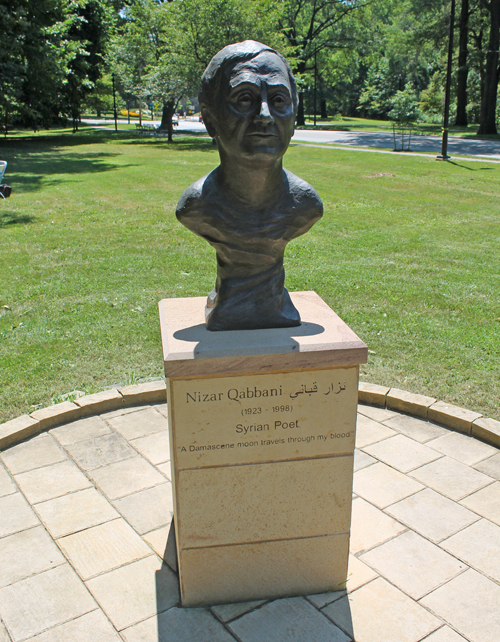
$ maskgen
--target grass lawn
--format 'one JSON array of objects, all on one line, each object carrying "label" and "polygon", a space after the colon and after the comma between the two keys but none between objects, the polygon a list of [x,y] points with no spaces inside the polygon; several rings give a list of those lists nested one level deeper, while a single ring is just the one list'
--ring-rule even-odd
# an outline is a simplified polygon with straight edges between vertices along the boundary
[{"label": "grass lawn", "polygon": [[[141,138],[132,130],[117,133],[82,128],[78,134],[55,132],[18,136],[0,142],[0,158],[10,162],[5,179],[14,189],[11,198],[0,203],[0,422],[61,400],[63,395],[76,389],[89,393],[108,387],[158,378],[163,375],[157,304],[160,298],[207,295],[215,279],[215,251],[175,221],[175,205],[184,188],[216,166],[219,157],[210,140],[196,137],[177,138],[170,146],[165,139]],[[286,166],[315,186],[325,203],[325,216],[308,234],[290,244],[284,256],[289,290],[316,290],[369,345],[369,363],[361,367],[363,380],[432,395],[500,420],[500,164],[458,161],[451,165],[426,158],[294,146],[286,153]]]}]

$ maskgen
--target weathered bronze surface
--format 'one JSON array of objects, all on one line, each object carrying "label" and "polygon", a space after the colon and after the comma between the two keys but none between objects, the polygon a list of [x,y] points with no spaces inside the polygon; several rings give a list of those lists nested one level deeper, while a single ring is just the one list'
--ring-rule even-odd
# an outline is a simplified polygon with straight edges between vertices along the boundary
[{"label": "weathered bronze surface", "polygon": [[321,218],[323,210],[321,199],[309,184],[282,167],[282,158],[292,137],[297,109],[297,93],[294,79],[286,60],[275,51],[255,40],[228,45],[212,59],[202,77],[199,96],[202,115],[209,134],[217,141],[221,164],[206,176],[193,183],[182,195],[177,206],[177,217],[182,224],[205,239],[215,248],[217,257],[217,276],[215,288],[208,297],[206,311],[206,325],[209,330],[235,330],[300,326],[300,317],[284,285],[285,274],[283,264],[284,249],[288,242],[306,232]]}]

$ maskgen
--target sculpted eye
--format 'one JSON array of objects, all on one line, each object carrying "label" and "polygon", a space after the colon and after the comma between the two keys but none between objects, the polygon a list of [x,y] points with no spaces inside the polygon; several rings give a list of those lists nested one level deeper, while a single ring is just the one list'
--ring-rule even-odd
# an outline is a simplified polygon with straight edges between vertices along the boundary
[{"label": "sculpted eye", "polygon": [[284,107],[290,103],[290,97],[283,93],[276,93],[272,98],[272,102],[275,107],[280,108]]},{"label": "sculpted eye", "polygon": [[245,92],[238,95],[236,101],[239,106],[244,107],[249,106],[253,101],[253,96],[250,92]]}]

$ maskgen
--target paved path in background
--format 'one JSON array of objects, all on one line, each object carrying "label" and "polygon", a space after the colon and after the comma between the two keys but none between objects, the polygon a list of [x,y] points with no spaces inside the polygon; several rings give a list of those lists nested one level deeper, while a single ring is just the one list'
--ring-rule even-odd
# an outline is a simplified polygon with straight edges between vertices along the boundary
[{"label": "paved path in background", "polygon": [[[296,130],[292,140],[296,142],[306,142],[320,144],[343,145],[351,147],[369,147],[377,149],[387,149],[392,150],[394,146],[394,141],[392,133],[378,132],[359,132],[308,130]],[[500,159],[500,141],[486,140],[464,139],[450,136],[448,146],[449,153],[453,154],[488,157],[494,159]],[[441,150],[441,138],[437,136],[422,136],[412,134],[410,151],[417,152],[427,152],[439,154]],[[173,129],[175,133],[189,132],[206,133],[206,128],[202,122],[181,119],[179,125]],[[112,126],[113,122],[100,119],[86,119],[87,124]],[[145,121],[144,123],[158,126],[160,121]],[[397,136],[396,141],[399,150],[401,147],[401,136]],[[408,138],[405,134],[404,140],[405,150],[408,143]],[[132,120],[134,124],[139,122]]]},{"label": "paved path in background", "polygon": [[[174,126],[174,133],[181,132],[190,132],[207,133],[206,126],[202,123],[200,123],[198,119],[194,120],[181,119],[178,126]],[[84,119],[84,122],[90,125],[105,127],[107,129],[114,128],[114,121],[109,119]],[[161,124],[160,120],[143,119],[143,125],[153,125],[157,127]],[[127,124],[127,120],[118,120],[118,126]],[[138,119],[131,119],[130,124],[140,124]]]},{"label": "paved path in background", "polygon": [[[296,142],[309,142],[319,144],[331,144],[358,147],[369,147],[379,149],[394,149],[394,139],[392,133],[378,132],[361,132],[313,131],[297,130],[292,140]],[[464,139],[450,136],[448,140],[448,154],[453,154],[488,157],[494,159],[500,159],[500,141]],[[441,138],[436,136],[425,136],[412,134],[410,150],[414,152],[428,152],[440,154],[441,150]],[[396,136],[397,149],[401,150],[401,135]],[[406,151],[408,144],[408,137],[405,133],[404,140],[404,148]]]},{"label": "paved path in background", "polygon": [[[380,132],[330,131],[312,130],[296,130],[292,140],[296,142],[306,142],[318,144],[337,145],[352,147],[363,147],[394,150],[394,139],[392,133]],[[493,159],[500,159],[500,141],[488,140],[465,139],[449,136],[448,151],[449,155],[476,156]],[[410,150],[414,152],[439,154],[441,150],[441,137],[435,136],[424,136],[412,134]],[[181,119],[178,126],[173,129],[175,133],[191,132],[206,133],[206,128],[202,122]],[[88,119],[84,122],[95,125],[103,125],[105,121],[97,119]],[[401,150],[401,135],[396,136],[397,149]],[[160,121],[145,121],[144,123],[158,126]],[[404,140],[404,148],[406,151],[408,144],[408,138],[405,133]],[[112,127],[112,122],[106,121],[106,127]],[[131,123],[139,123],[132,119]]]},{"label": "paved path in background", "polygon": [[0,642],[282,642],[422,642],[499,642],[500,562],[500,450],[423,420],[379,408],[360,405],[357,426],[350,567],[347,590],[301,597],[196,608],[180,608],[175,556],[169,534],[172,515],[172,493],[166,403],[125,409],[83,419],[53,429],[0,453]]}]

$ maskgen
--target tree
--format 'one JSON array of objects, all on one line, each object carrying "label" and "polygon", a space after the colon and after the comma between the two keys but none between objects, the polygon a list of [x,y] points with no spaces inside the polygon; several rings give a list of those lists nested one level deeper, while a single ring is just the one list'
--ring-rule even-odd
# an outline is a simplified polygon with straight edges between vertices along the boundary
[{"label": "tree", "polygon": [[174,54],[165,53],[151,69],[144,79],[145,85],[147,86],[149,96],[155,100],[160,101],[162,105],[162,117],[160,127],[168,132],[168,141],[172,142],[173,129],[172,118],[180,100],[190,87],[181,71],[182,67],[182,60]]},{"label": "tree", "polygon": [[314,71],[318,55],[326,51],[353,46],[354,40],[348,29],[343,28],[351,14],[362,9],[370,4],[370,0],[287,0],[284,4],[283,14],[280,20],[280,28],[286,38],[291,50],[291,61],[299,83],[299,103],[297,119],[297,125],[304,125],[304,93],[300,83]]},{"label": "tree", "polygon": [[101,116],[102,112],[108,112],[112,111],[114,103],[113,101],[112,78],[110,74],[103,74],[94,84],[92,91],[86,96],[82,109],[89,109],[96,113],[99,119]]},{"label": "tree", "polygon": [[467,90],[468,68],[468,53],[469,21],[470,13],[469,4],[469,0],[462,0],[459,21],[459,47],[457,77],[457,103],[455,124],[461,126],[467,126],[468,122],[467,115]]},{"label": "tree", "polygon": [[133,3],[122,12],[122,23],[114,35],[109,46],[108,57],[109,65],[118,77],[123,93],[139,98],[140,119],[142,120],[142,102],[147,92],[144,82],[144,78],[150,65],[161,57],[160,47],[162,41],[160,35],[161,30],[157,22],[159,6],[150,0],[146,0]]},{"label": "tree", "polygon": [[407,148],[409,151],[411,140],[411,123],[417,119],[419,114],[418,109],[418,103],[413,89],[408,83],[403,90],[398,90],[391,100],[392,108],[388,115],[393,122],[394,150],[396,150],[396,126],[399,125],[401,132],[401,149],[404,150],[404,131],[405,125],[409,130],[408,144]]},{"label": "tree", "polygon": [[110,55],[110,64],[118,75],[125,90],[139,97],[140,101],[145,97],[159,101],[162,105],[162,121],[160,127],[168,131],[169,142],[172,140],[172,118],[180,97],[196,94],[201,76],[212,57],[224,46],[233,42],[250,38],[263,40],[272,46],[280,46],[284,42],[277,30],[277,21],[274,17],[278,10],[274,0],[254,0],[250,3],[245,3],[240,0],[180,0],[159,4],[151,0],[135,0],[123,13],[123,24],[113,40]]},{"label": "tree", "polygon": [[140,0],[133,3],[125,12],[123,25],[113,40],[110,57],[112,67],[118,75],[122,86],[126,93],[134,95],[139,99],[140,118],[142,118],[142,101],[159,101],[162,106],[162,120],[159,128],[168,131],[168,141],[172,142],[172,118],[179,101],[189,88],[189,81],[184,59],[173,50],[177,35],[174,24],[174,6],[170,3],[158,4],[152,0]]},{"label": "tree", "polygon": [[102,52],[107,39],[108,27],[115,14],[113,0],[11,0],[3,5],[0,14],[0,105],[4,122],[8,122],[12,118],[20,125],[29,125],[36,129],[41,126],[48,127],[54,120],[69,114],[78,119],[82,100],[100,76],[103,63]]},{"label": "tree", "polygon": [[391,104],[392,108],[388,114],[389,118],[395,122],[403,125],[407,125],[414,121],[418,118],[418,103],[413,89],[409,84],[405,86],[404,90],[398,90],[391,100]]},{"label": "tree", "polygon": [[[15,36],[12,43],[2,43],[2,52],[9,52],[10,62],[5,69],[6,73],[13,72],[7,82],[7,96],[15,97],[15,108],[12,115],[17,123],[32,126],[35,130],[41,126],[47,126],[61,113],[61,89],[65,74],[65,49],[61,33],[64,22],[64,8],[58,0],[28,0],[24,2],[15,0],[11,6],[12,16],[17,23],[13,29]],[[2,28],[3,37],[8,41],[13,31],[8,30],[4,33]],[[4,75],[4,64],[0,68],[0,74]],[[5,12],[8,16],[9,8],[5,6]],[[4,16],[4,6],[0,15]]]},{"label": "tree", "polygon": [[12,0],[8,5],[4,5],[0,14],[0,100],[1,120],[6,136],[11,117],[20,107],[22,80],[24,69],[22,62],[22,52],[24,35],[26,27],[26,11],[21,0]]},{"label": "tree", "polygon": [[490,15],[489,36],[488,49],[486,55],[486,62],[484,76],[484,89],[482,93],[480,119],[480,123],[478,134],[497,134],[496,121],[496,110],[499,79],[499,57],[500,35],[500,0],[482,0],[482,4],[486,8]]},{"label": "tree", "polygon": [[63,97],[66,107],[66,111],[72,116],[74,132],[77,130],[83,102],[86,96],[90,93],[101,76],[104,63],[104,52],[113,18],[113,14],[110,7],[102,0],[80,0],[70,4],[71,12],[66,18],[67,30],[65,34],[69,48],[72,54],[69,58],[67,64],[67,73],[63,88]]},{"label": "tree", "polygon": [[445,70],[441,70],[434,73],[434,74],[427,88],[420,93],[419,110],[424,119],[428,121],[437,123],[442,122],[443,110],[444,92],[443,88],[445,84]]},{"label": "tree", "polygon": [[173,12],[172,26],[176,35],[171,48],[182,60],[182,67],[187,83],[196,94],[202,73],[214,55],[228,44],[249,39],[260,41],[286,54],[285,40],[279,30],[279,20],[283,10],[282,3],[277,0],[252,0],[252,2],[243,2],[239,0],[175,0],[172,4]]},{"label": "tree", "polygon": [[279,28],[279,21],[283,8],[280,0],[252,0],[252,2],[243,2],[239,0],[176,0],[172,3],[173,13],[173,20],[171,24],[176,36],[173,40],[174,59],[178,60],[177,73],[181,70],[186,92],[196,95],[202,74],[214,55],[224,47],[235,42],[251,39],[263,42],[286,55],[286,44]]},{"label": "tree", "polygon": [[391,70],[388,58],[382,58],[369,68],[363,91],[359,100],[359,106],[363,114],[377,118],[381,118],[386,117],[393,106],[393,97],[401,81],[401,74],[397,74],[394,69]]}]

